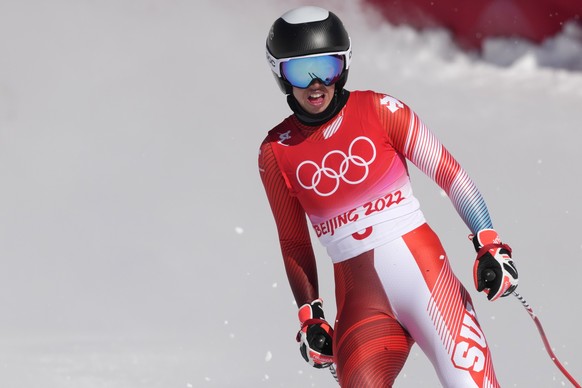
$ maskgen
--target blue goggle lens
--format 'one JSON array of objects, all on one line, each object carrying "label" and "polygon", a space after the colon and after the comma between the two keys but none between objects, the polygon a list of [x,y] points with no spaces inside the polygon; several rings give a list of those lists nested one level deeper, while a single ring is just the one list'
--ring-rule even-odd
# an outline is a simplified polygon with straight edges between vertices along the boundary
[{"label": "blue goggle lens", "polygon": [[338,81],[342,74],[344,69],[344,60],[343,56],[335,55],[326,55],[313,57],[297,58],[286,61],[281,64],[281,73],[286,80],[293,86],[300,88],[306,88],[316,79],[320,80],[324,85],[328,86]]}]

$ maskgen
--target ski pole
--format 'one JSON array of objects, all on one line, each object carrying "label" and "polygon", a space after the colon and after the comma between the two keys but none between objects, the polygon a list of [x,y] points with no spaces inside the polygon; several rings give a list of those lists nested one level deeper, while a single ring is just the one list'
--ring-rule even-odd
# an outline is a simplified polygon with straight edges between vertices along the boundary
[{"label": "ski pole", "polygon": [[546,350],[552,360],[567,379],[572,383],[575,388],[581,388],[580,384],[575,380],[572,376],[561,363],[556,356],[553,351],[548,340],[540,321],[529,304],[525,300],[521,295],[514,291],[513,294],[522,304],[533,320],[540,334]]},{"label": "ski pole", "polygon": [[[512,294],[520,301],[533,320],[536,326],[544,344],[546,350],[552,360],[558,368],[568,380],[572,383],[575,388],[581,388],[580,384],[578,383],[560,362],[557,357],[554,353],[548,340],[540,321],[529,304],[525,300],[521,295],[514,291]],[[484,275],[486,281],[491,281],[495,279],[496,275],[493,270],[487,269],[489,270],[485,270]]]},{"label": "ski pole", "polygon": [[331,364],[329,368],[332,376],[338,384],[339,386],[339,378],[337,374],[337,371],[335,367],[335,364]]}]

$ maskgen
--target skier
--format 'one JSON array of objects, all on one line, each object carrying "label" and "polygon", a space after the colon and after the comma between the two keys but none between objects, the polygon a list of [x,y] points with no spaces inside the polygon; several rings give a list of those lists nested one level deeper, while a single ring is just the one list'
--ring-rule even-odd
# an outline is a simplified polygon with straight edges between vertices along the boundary
[{"label": "skier", "polygon": [[[474,282],[478,291],[484,291],[491,301],[510,294],[517,287],[518,275],[511,258],[511,250],[494,230],[484,199],[465,171],[406,104],[389,95],[372,91],[349,91],[345,89],[351,58],[351,41],[340,19],[333,13],[323,8],[307,6],[288,11],[273,23],[266,41],[266,52],[269,65],[293,113],[270,131],[260,147],[259,170],[277,227],[286,273],[299,310],[300,329],[297,336],[302,356],[316,368],[335,366],[341,387],[391,387],[407,359],[412,344],[416,342],[431,361],[442,384],[448,387],[499,387],[489,349],[473,308],[471,297],[452,271],[446,254],[437,236],[426,222],[411,188],[407,165],[407,159],[431,178],[447,193],[459,215],[468,226],[477,255],[474,267]],[[325,319],[318,289],[318,276],[306,216],[333,262],[337,313],[334,329]]]}]

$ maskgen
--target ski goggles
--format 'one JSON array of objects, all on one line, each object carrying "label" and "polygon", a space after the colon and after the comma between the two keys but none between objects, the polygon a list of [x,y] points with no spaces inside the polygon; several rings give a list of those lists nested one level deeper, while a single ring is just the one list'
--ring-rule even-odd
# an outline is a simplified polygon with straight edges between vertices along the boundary
[{"label": "ski goggles", "polygon": [[317,54],[300,57],[277,59],[267,53],[268,60],[274,72],[295,87],[306,89],[314,80],[318,80],[326,86],[330,86],[339,80],[346,69],[348,69],[351,57],[351,47],[347,51],[334,53]]}]

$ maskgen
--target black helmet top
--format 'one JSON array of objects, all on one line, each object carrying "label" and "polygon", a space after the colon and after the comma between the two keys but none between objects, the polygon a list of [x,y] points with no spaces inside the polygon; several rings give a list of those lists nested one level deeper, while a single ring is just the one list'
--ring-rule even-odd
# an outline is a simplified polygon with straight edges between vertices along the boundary
[{"label": "black helmet top", "polygon": [[346,83],[351,57],[351,44],[349,36],[340,19],[333,13],[323,8],[311,6],[303,6],[287,12],[275,21],[271,28],[266,41],[266,52],[267,60],[281,90],[286,94],[292,94],[292,86],[281,74],[280,60],[317,54],[339,54],[344,56],[344,70],[339,80],[335,83],[337,91],[341,90]]}]

